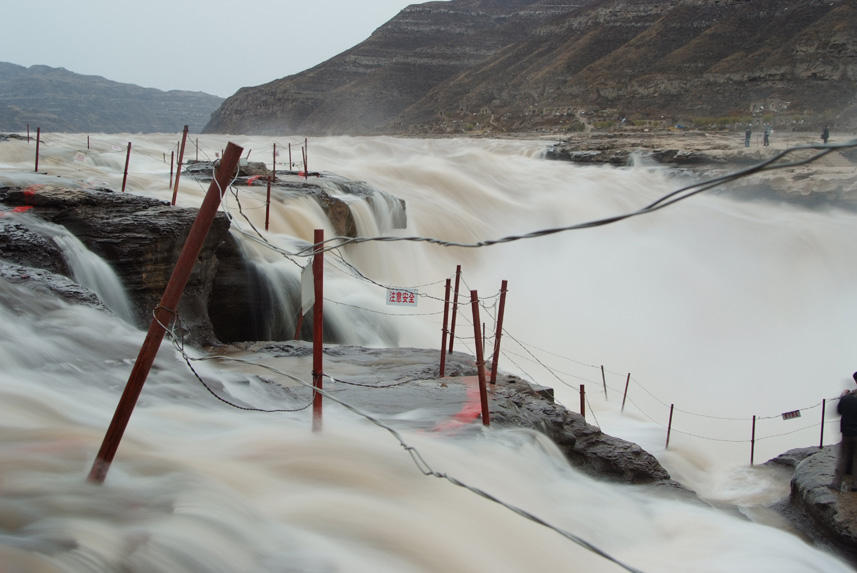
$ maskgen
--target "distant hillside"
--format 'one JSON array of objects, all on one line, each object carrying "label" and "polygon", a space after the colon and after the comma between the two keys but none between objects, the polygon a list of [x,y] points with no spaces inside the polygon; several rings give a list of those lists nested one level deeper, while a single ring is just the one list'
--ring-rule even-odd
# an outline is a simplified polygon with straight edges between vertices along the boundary
[{"label": "distant hillside", "polygon": [[224,102],[203,131],[241,133],[365,134],[370,133],[445,133],[477,130],[494,132],[579,130],[619,122],[641,125],[685,123],[713,125],[750,120],[811,129],[828,122],[840,129],[857,127],[857,2],[850,0],[455,0],[410,5],[359,45],[307,71],[256,87],[244,88]]},{"label": "distant hillside", "polygon": [[0,61],[0,131],[17,132],[25,131],[28,123],[33,130],[38,127],[45,131],[72,132],[132,133],[179,132],[187,124],[191,131],[198,131],[209,121],[211,113],[223,102],[223,98],[199,92],[177,91],[163,91],[110,81],[102,77],[76,74],[65,69],[42,66],[24,67]]}]

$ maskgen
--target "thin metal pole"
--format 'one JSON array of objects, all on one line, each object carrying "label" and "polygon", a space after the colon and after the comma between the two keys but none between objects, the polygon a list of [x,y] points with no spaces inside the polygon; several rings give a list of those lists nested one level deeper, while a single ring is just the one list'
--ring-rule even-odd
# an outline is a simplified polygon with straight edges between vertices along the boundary
[{"label": "thin metal pole", "polygon": [[291,143],[288,144],[289,164],[289,171],[293,170],[292,154],[291,147]]},{"label": "thin metal pole", "polygon": [[123,177],[122,187],[121,189],[123,193],[126,189],[126,185],[128,173],[128,168],[129,166],[132,143],[128,141],[127,149],[125,167]]},{"label": "thin metal pole", "polygon": [[673,420],[674,404],[670,404],[670,411],[668,427],[665,449],[668,449],[670,440],[672,421]]},{"label": "thin metal pole", "polygon": [[824,434],[824,425],[825,415],[826,403],[826,399],[823,399],[822,403],[821,418],[821,425],[820,440],[819,449],[823,448]]},{"label": "thin metal pole", "polygon": [[[178,158],[178,162],[174,186],[173,188],[172,205],[176,204],[178,190],[183,159],[188,131],[188,125],[185,125],[183,129],[183,134]],[[225,152],[224,154],[224,160],[225,158]]]},{"label": "thin metal pole", "polygon": [[276,181],[276,175],[277,153],[277,146],[275,142],[273,145],[273,170],[272,177],[273,181]]},{"label": "thin metal pole", "polygon": [[601,365],[601,370],[603,385],[603,389],[605,397],[605,401],[609,401],[608,400],[605,370],[603,365]]},{"label": "thin metal pole", "polygon": [[304,169],[305,173],[308,173],[308,138],[305,138],[304,149]]},{"label": "thin metal pole", "polygon": [[[316,247],[314,251],[313,261],[314,291],[315,297],[313,317],[313,387],[319,390],[323,389],[322,379],[323,375],[322,355],[323,351],[323,253],[324,229],[315,229],[314,234],[314,243]],[[322,430],[322,393],[314,391],[313,406],[313,423],[312,428],[315,433]]]},{"label": "thin metal pole", "polygon": [[630,377],[631,373],[628,373],[626,380],[625,388],[623,396],[623,399],[622,403],[621,412],[624,412],[625,403],[626,401],[629,387]]},{"label": "thin metal pole", "polygon": [[40,141],[40,127],[38,127],[37,130],[36,144],[35,167],[35,172],[38,172],[39,157]]},{"label": "thin metal pole", "polygon": [[88,134],[87,139],[87,148],[89,151],[90,147],[90,137]]},{"label": "thin metal pole", "polygon": [[579,388],[580,406],[580,413],[585,421],[586,416],[585,411],[585,385],[581,384]]},{"label": "thin metal pole", "polygon": [[208,190],[158,306],[155,310],[155,316],[135,362],[123,393],[88,477],[90,481],[102,483],[106,476],[141,391],[165,334],[165,327],[175,316],[177,306],[220,204],[221,199],[220,190],[227,187],[234,173],[242,148],[230,142],[223,160]]},{"label": "thin metal pole", "polygon": [[456,276],[454,287],[454,292],[452,304],[452,311],[450,331],[449,352],[452,355],[455,336],[455,329],[457,313],[457,305],[459,298],[459,288],[461,273],[461,265],[457,265]]},{"label": "thin metal pole", "polygon": [[267,192],[266,207],[265,230],[267,231],[269,228],[270,213],[271,193],[271,179],[269,178],[267,182]]},{"label": "thin metal pole", "polygon": [[754,453],[755,445],[756,423],[756,415],[753,415],[752,420],[751,448],[750,459],[751,466],[755,465],[754,464]]},{"label": "thin metal pole", "polygon": [[445,290],[445,299],[443,319],[441,352],[439,371],[439,377],[445,377],[445,368],[446,348],[448,332],[447,329],[448,325],[451,283],[451,279],[446,279]]},{"label": "thin metal pole", "polygon": [[199,152],[199,140],[197,137],[195,140],[195,160],[197,161],[199,160],[198,156]]},{"label": "thin metal pole", "polygon": [[175,151],[171,151],[170,175],[170,179],[169,188],[172,189],[173,185],[173,175],[175,156]]},{"label": "thin metal pole", "polygon": [[471,306],[473,318],[477,367],[481,405],[483,426],[490,426],[490,418],[487,395],[487,389],[484,366],[484,359],[482,342],[479,327],[480,322],[479,313],[479,302],[477,290],[471,290]]},{"label": "thin metal pole", "polygon": [[504,313],[508,280],[503,280],[501,284],[500,304],[498,314],[498,319],[495,337],[495,342],[490,381],[491,384],[496,384],[497,373],[500,350],[500,344],[503,327]]},{"label": "thin metal pole", "polygon": [[27,139],[28,145],[30,142],[30,126],[31,125],[27,124]]}]

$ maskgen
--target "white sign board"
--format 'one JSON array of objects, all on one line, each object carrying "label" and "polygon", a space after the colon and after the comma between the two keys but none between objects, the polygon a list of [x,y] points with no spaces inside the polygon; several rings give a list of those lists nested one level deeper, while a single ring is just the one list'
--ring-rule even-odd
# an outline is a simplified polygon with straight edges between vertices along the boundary
[{"label": "white sign board", "polygon": [[418,290],[412,289],[403,289],[387,288],[387,305],[408,306],[417,306],[418,302]]},{"label": "white sign board", "polygon": [[86,158],[86,154],[82,152],[78,151],[75,155],[73,160],[77,163],[83,164],[84,163]]}]

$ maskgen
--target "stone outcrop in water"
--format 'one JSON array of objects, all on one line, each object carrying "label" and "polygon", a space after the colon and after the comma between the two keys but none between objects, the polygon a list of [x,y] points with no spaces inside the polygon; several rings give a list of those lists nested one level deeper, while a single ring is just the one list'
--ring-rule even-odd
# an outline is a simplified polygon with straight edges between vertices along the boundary
[{"label": "stone outcrop in water", "polygon": [[815,542],[843,556],[857,568],[857,492],[833,492],[828,486],[832,480],[837,457],[838,446],[824,446],[791,450],[769,461],[765,465],[782,466],[793,471],[789,497],[777,504],[776,508],[789,518],[795,526]]}]

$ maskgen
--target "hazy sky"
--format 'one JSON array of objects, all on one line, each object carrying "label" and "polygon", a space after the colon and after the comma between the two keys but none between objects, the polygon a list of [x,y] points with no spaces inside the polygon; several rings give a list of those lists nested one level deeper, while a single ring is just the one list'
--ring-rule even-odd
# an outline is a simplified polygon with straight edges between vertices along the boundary
[{"label": "hazy sky", "polygon": [[110,80],[160,89],[201,91],[224,97],[230,96],[241,87],[258,85],[308,69],[361,42],[408,5],[419,4],[424,0],[243,0],[232,2],[221,0],[145,0],[129,2],[113,0],[12,0],[3,6],[4,34],[0,60],[28,67],[37,64],[64,68],[76,73],[102,76]]}]

